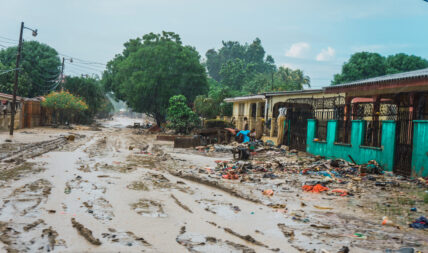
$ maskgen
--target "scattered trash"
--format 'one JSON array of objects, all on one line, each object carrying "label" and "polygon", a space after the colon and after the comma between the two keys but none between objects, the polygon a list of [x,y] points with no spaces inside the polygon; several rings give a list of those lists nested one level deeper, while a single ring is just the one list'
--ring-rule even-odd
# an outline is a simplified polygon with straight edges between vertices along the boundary
[{"label": "scattered trash", "polygon": [[421,216],[409,225],[411,228],[420,229],[428,229],[428,219],[426,217],[422,216]]},{"label": "scattered trash", "polygon": [[348,191],[344,189],[336,189],[332,190],[333,193],[337,193],[341,196],[346,196],[348,195]]},{"label": "scattered trash", "polygon": [[351,237],[362,239],[367,239],[367,236],[363,235],[365,234],[358,233],[354,233]]},{"label": "scattered trash", "polygon": [[274,191],[272,189],[268,189],[263,191],[263,195],[268,196],[269,196],[269,197],[274,195]]},{"label": "scattered trash", "polygon": [[386,216],[384,216],[382,221],[382,225],[393,226],[393,227],[397,227],[397,226],[393,221],[389,220],[390,219]]},{"label": "scattered trash", "polygon": [[348,247],[346,246],[344,246],[340,249],[339,250],[337,253],[349,253],[350,251]]},{"label": "scattered trash", "polygon": [[316,184],[315,186],[310,185],[306,185],[302,186],[302,189],[307,192],[319,193],[324,191],[328,191],[330,189],[326,187],[325,187],[320,184]]},{"label": "scattered trash", "polygon": [[407,248],[401,248],[397,250],[387,249],[386,248],[385,253],[416,253],[415,249],[414,248],[410,248],[406,247]]}]

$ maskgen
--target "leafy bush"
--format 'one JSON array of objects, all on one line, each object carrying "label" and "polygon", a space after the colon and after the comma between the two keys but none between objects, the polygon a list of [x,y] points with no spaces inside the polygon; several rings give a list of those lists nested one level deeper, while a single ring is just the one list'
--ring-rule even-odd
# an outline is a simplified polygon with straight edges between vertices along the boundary
[{"label": "leafy bush", "polygon": [[[53,111],[55,117],[60,123],[64,123],[65,121],[70,122],[73,118],[74,114],[87,110],[88,108],[87,104],[80,98],[75,96],[67,91],[62,91],[60,92],[52,92],[46,96],[44,101],[42,101],[42,106],[49,108]],[[59,120],[58,118],[59,115]]]},{"label": "leafy bush", "polygon": [[200,121],[196,113],[191,110],[186,103],[187,102],[186,98],[182,95],[177,95],[169,98],[169,106],[167,112],[167,120],[168,122],[167,127],[174,130],[178,133],[182,133],[187,134],[193,129],[200,125]]},{"label": "leafy bush", "polygon": [[195,112],[199,115],[204,118],[212,119],[216,117],[219,112],[219,105],[216,100],[213,99],[204,95],[201,95],[197,96],[194,102],[194,104]]}]

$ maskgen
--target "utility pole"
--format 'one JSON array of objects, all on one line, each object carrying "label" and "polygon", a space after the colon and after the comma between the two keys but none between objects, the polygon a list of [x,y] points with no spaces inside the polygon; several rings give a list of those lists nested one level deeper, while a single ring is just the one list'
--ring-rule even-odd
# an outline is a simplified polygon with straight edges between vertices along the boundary
[{"label": "utility pole", "polygon": [[64,89],[64,85],[65,81],[64,75],[65,61],[67,60],[71,63],[73,63],[73,59],[72,58],[66,59],[64,56],[62,59],[61,74],[60,73],[61,91],[65,90]]},{"label": "utility pole", "polygon": [[60,74],[61,78],[61,91],[63,91],[64,76],[63,76],[65,63],[65,59],[63,56],[62,60],[61,75]]},{"label": "utility pole", "polygon": [[11,136],[13,136],[16,107],[16,95],[18,87],[19,73],[19,67],[22,49],[22,42],[23,32],[24,28],[31,30],[33,32],[32,34],[34,37],[37,36],[37,29],[33,30],[24,26],[24,22],[21,22],[20,34],[19,39],[18,50],[16,62],[15,81],[13,91],[13,96],[11,112],[10,133]]},{"label": "utility pole", "polygon": [[16,95],[18,86],[19,74],[19,67],[21,54],[22,46],[22,39],[24,26],[24,22],[21,22],[20,34],[19,39],[18,50],[16,62],[15,81],[13,91],[13,96],[11,112],[10,132],[10,135],[13,136],[15,116],[16,102]]}]

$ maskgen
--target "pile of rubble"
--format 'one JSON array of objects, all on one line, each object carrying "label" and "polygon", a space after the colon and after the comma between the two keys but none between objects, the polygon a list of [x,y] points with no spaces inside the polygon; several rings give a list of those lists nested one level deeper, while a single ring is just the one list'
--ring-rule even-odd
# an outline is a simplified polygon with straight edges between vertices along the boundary
[{"label": "pile of rubble", "polygon": [[[403,195],[402,187],[407,188],[411,185],[418,188],[420,192],[425,192],[425,204],[428,203],[428,178],[411,178],[395,175],[391,172],[383,170],[377,162],[373,160],[365,164],[357,164],[341,159],[325,159],[319,156],[313,156],[303,152],[292,150],[285,146],[278,147],[268,146],[264,146],[252,143],[244,145],[242,144],[233,143],[227,146],[221,145],[206,146],[196,148],[202,152],[239,152],[240,149],[246,149],[250,156],[243,160],[237,159],[225,161],[221,160],[216,161],[217,166],[214,168],[207,168],[200,170],[200,172],[209,174],[209,177],[221,180],[230,180],[242,183],[249,182],[260,182],[267,179],[291,180],[298,181],[297,187],[300,187],[302,192],[321,193],[331,196],[346,197],[356,197],[361,198],[362,192],[367,193],[368,189],[373,189],[373,192],[378,191],[388,192],[395,188],[394,192]],[[416,222],[423,223],[422,225],[416,225],[416,227],[424,227],[425,216],[421,216]],[[271,196],[275,193],[270,189],[266,189],[262,195]]]}]

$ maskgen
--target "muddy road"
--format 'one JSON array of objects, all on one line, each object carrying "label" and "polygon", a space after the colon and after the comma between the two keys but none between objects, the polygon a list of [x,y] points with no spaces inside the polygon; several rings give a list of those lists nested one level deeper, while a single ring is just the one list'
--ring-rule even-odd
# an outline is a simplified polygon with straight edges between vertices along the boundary
[{"label": "muddy road", "polygon": [[175,175],[173,170],[178,171],[192,166],[201,167],[214,167],[216,158],[176,153],[173,157],[164,150],[171,149],[171,143],[155,141],[155,135],[136,135],[132,129],[125,128],[126,122],[106,122],[102,131],[81,131],[85,136],[62,146],[58,149],[43,154],[14,167],[10,164],[1,171],[8,176],[2,179],[0,195],[0,247],[3,251],[14,252],[230,252],[298,252],[288,241],[285,223],[288,223],[283,214],[263,204],[248,200],[230,192]]}]

